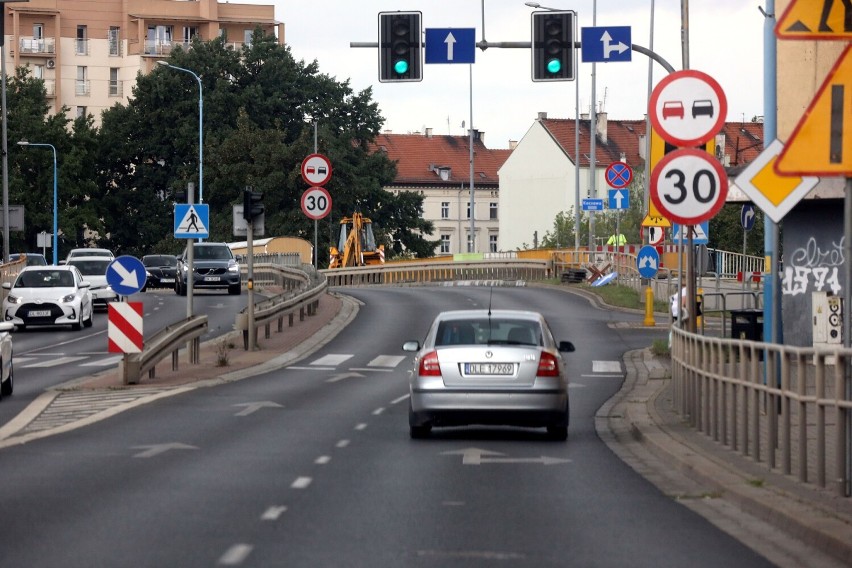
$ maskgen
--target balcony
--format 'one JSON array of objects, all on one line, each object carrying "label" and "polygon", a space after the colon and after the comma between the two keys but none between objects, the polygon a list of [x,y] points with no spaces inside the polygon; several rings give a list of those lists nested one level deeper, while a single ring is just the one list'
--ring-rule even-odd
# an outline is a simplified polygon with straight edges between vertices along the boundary
[{"label": "balcony", "polygon": [[49,98],[55,98],[56,94],[56,81],[53,79],[43,79],[46,95]]},{"label": "balcony", "polygon": [[78,96],[90,96],[90,80],[81,80],[79,79],[75,81],[75,94]]},{"label": "balcony", "polygon": [[146,40],[144,46],[144,55],[155,56],[168,56],[174,48],[179,47],[185,50],[189,49],[190,45],[190,41],[177,41],[155,40]]},{"label": "balcony", "polygon": [[45,38],[21,37],[19,40],[19,54],[34,55],[40,54],[49,55],[55,55],[55,38]]}]

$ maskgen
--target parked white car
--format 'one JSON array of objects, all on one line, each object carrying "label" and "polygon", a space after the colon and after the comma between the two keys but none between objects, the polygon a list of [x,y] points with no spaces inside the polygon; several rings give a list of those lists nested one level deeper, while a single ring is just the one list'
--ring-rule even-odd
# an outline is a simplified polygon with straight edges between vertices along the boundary
[{"label": "parked white car", "polygon": [[104,256],[78,256],[67,261],[67,265],[69,265],[77,267],[84,279],[90,283],[90,290],[94,308],[101,307],[106,310],[109,302],[117,301],[120,299],[118,294],[114,291],[108,283],[106,274],[109,266],[115,258]]},{"label": "parked white car", "polygon": [[33,325],[70,325],[75,331],[93,324],[93,308],[89,282],[84,280],[80,272],[75,266],[63,265],[59,266],[26,266],[18,275],[13,283],[4,282],[2,286],[8,293],[2,304],[3,320],[12,323],[20,329]]},{"label": "parked white car", "polygon": [[87,247],[85,248],[77,248],[70,250],[64,262],[59,262],[62,264],[66,264],[73,259],[83,257],[108,257],[113,260],[115,256],[111,250],[103,248],[97,248]]}]

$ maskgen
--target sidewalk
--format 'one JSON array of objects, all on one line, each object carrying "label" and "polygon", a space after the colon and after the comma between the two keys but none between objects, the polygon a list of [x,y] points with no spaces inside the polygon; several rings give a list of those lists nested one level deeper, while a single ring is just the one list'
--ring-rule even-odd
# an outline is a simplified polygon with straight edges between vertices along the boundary
[{"label": "sidewalk", "polygon": [[[598,433],[611,449],[666,493],[683,500],[708,501],[722,501],[736,510],[782,530],[779,541],[760,551],[773,561],[772,554],[785,554],[776,547],[785,546],[783,535],[787,534],[829,556],[846,567],[852,565],[852,498],[840,497],[831,491],[807,484],[769,470],[765,463],[757,463],[728,449],[687,425],[673,409],[669,359],[653,356],[648,349],[625,353],[626,379],[621,391],[598,411],[596,418]],[[738,518],[732,534],[739,538],[743,522]],[[815,558],[807,557],[803,565],[813,566],[820,565]]]}]

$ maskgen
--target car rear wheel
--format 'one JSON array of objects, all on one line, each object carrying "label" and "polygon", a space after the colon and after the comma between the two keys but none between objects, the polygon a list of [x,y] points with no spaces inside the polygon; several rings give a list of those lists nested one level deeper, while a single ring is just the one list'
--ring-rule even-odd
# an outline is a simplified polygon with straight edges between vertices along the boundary
[{"label": "car rear wheel", "polygon": [[[8,396],[12,394],[14,385],[13,378],[14,373],[12,364],[10,362],[9,376],[6,381],[2,383],[2,386],[0,386],[0,395],[4,396]],[[0,362],[0,367],[2,367],[2,362]]]}]

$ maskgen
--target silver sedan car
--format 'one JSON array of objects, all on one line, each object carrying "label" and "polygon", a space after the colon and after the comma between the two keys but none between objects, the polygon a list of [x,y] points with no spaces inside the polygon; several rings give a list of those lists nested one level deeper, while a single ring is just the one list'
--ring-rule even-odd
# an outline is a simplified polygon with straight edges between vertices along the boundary
[{"label": "silver sedan car", "polygon": [[456,426],[476,424],[545,427],[552,438],[565,441],[569,422],[568,384],[561,353],[574,351],[574,345],[567,341],[556,342],[543,316],[536,312],[508,310],[466,310],[442,312],[435,318],[422,344],[418,341],[406,341],[402,350],[416,353],[410,375],[409,428],[412,439],[426,437],[434,426]]}]

